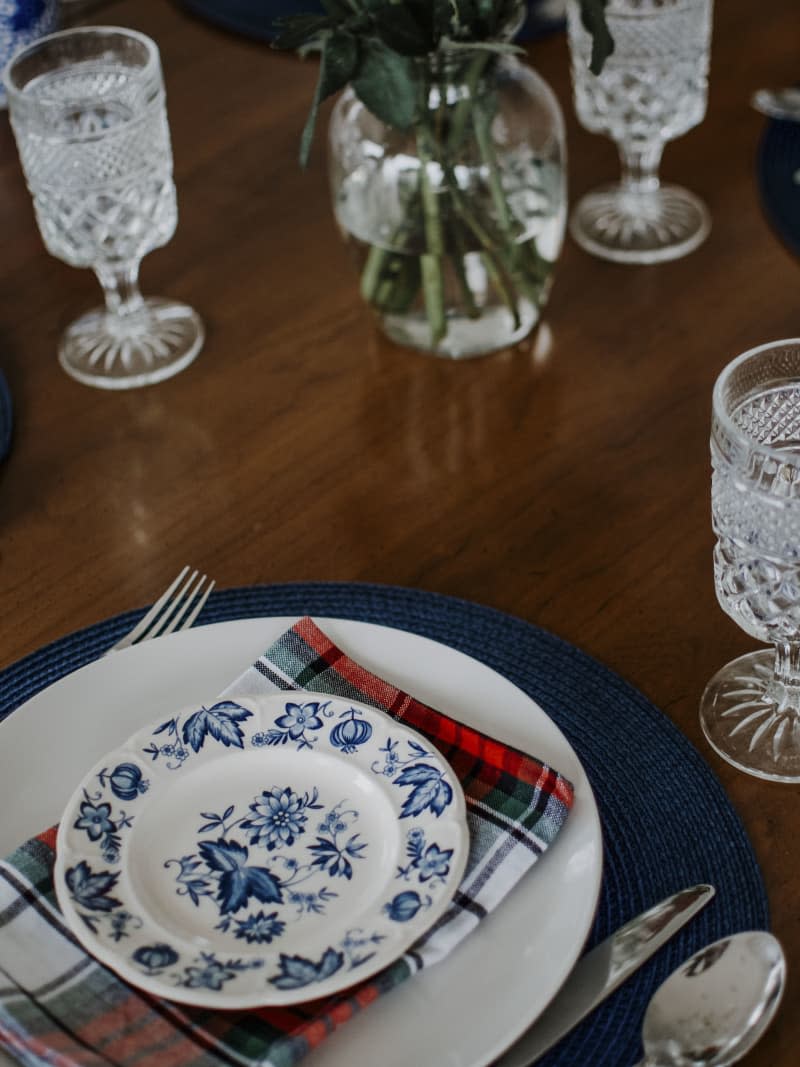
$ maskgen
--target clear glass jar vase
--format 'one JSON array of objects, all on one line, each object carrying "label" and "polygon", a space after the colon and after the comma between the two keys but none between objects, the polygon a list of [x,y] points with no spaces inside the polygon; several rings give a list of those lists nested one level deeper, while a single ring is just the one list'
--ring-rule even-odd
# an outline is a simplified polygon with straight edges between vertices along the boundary
[{"label": "clear glass jar vase", "polygon": [[563,241],[566,217],[565,142],[563,116],[554,94],[534,70],[514,57],[476,48],[422,59],[427,106],[411,130],[402,131],[387,125],[366,108],[351,87],[346,89],[333,110],[329,130],[329,171],[335,216],[342,233],[355,251],[362,297],[373,310],[383,331],[398,344],[455,359],[477,356],[513,345],[528,335],[540,319]]}]

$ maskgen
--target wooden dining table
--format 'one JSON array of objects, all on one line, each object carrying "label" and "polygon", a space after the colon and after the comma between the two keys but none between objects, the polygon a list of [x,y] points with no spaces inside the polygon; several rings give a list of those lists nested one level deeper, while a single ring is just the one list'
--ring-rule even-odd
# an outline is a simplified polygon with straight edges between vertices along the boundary
[{"label": "wooden dining table", "polygon": [[[796,0],[721,0],[715,13],[708,110],[704,122],[666,148],[661,175],[693,190],[710,207],[711,235],[693,254],[664,265],[629,267],[593,259],[568,238],[558,262],[552,294],[539,330],[516,348],[473,360],[449,361],[398,348],[380,335],[360,300],[353,263],[333,221],[327,175],[323,114],[307,170],[298,167],[299,138],[315,83],[316,63],[217,28],[168,0],[121,0],[92,7],[73,3],[73,19],[134,27],[155,38],[163,56],[180,219],[174,239],[142,262],[142,290],[185,300],[199,311],[208,330],[204,349],[190,368],[156,386],[116,393],[85,387],[65,375],[55,359],[60,331],[100,295],[95,277],[49,257],[40,239],[7,116],[0,115],[0,363],[14,399],[13,449],[0,468],[0,670],[66,633],[151,602],[187,561],[227,587],[300,581],[376,582],[435,591],[493,607],[548,629],[607,665],[648,696],[698,748],[724,786],[752,841],[767,887],[773,928],[787,955],[789,976],[784,1006],[770,1031],[743,1064],[795,1067],[800,1043],[800,855],[794,839],[799,787],[768,783],[735,770],[716,755],[702,736],[697,706],[707,680],[726,662],[752,648],[752,640],[719,608],[713,587],[709,431],[712,384],[727,361],[756,344],[800,334],[800,264],[764,218],[756,178],[756,157],[766,120],[748,105],[758,86],[792,84],[800,70],[800,28]],[[529,59],[554,90],[567,120],[570,201],[619,172],[614,145],[581,129],[574,115],[565,36],[557,32],[528,45]]]}]

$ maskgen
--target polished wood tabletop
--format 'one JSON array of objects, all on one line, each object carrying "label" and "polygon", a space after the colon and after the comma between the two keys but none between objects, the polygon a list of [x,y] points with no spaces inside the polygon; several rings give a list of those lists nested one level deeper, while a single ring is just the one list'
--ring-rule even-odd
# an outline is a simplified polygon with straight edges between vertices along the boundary
[{"label": "polished wood tabletop", "polygon": [[[746,1064],[795,1067],[800,1045],[800,853],[794,838],[799,789],[738,774],[711,751],[700,731],[697,702],[710,675],[753,643],[718,607],[712,581],[709,442],[711,386],[725,363],[754,344],[800,334],[800,265],[769,228],[759,204],[754,162],[765,120],[747,105],[754,88],[795,82],[800,68],[800,29],[796,0],[720,0],[715,16],[708,116],[701,125],[666,148],[662,174],[702,196],[714,217],[710,238],[693,254],[667,265],[632,268],[603,263],[566,241],[544,323],[520,348],[457,364],[400,349],[380,337],[359,300],[353,266],[331,217],[323,135],[304,174],[297,166],[298,141],[315,80],[316,65],[200,23],[168,0],[120,0],[87,17],[140,29],[158,40],[164,65],[181,218],[173,240],[143,261],[143,291],[182,299],[200,311],[208,330],[205,348],[188,370],[157,386],[117,394],[84,387],[65,375],[55,359],[59,332],[100,296],[95,277],[50,258],[39,236],[7,117],[0,117],[0,364],[12,389],[16,422],[13,450],[0,471],[0,668],[66,633],[151,601],[186,561],[214,576],[221,587],[303,580],[368,581],[423,588],[487,604],[545,627],[607,664],[646,694],[691,739],[718,774],[752,838],[768,887],[773,927],[788,953],[790,977],[784,1010]],[[614,146],[578,127],[571,102],[566,42],[560,33],[532,45],[530,56],[561,102],[568,128],[570,199],[619,172]]]}]

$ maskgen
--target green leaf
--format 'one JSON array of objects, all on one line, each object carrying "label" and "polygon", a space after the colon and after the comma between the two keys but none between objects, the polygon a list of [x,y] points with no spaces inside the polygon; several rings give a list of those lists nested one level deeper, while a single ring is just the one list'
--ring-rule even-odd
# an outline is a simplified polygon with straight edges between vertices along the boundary
[{"label": "green leaf", "polygon": [[409,129],[417,118],[422,91],[420,73],[417,64],[413,58],[401,55],[376,40],[364,53],[353,81],[353,88],[366,107],[383,121],[401,130]]},{"label": "green leaf", "polygon": [[600,74],[607,58],[614,52],[614,42],[608,28],[605,16],[605,11],[607,0],[580,0],[581,8],[581,17],[583,25],[592,38],[592,52],[589,66],[591,71],[596,75]]},{"label": "green leaf", "polygon": [[322,7],[334,18],[342,20],[347,18],[354,12],[346,0],[321,0]]},{"label": "green leaf", "polygon": [[302,46],[315,36],[331,26],[332,21],[328,16],[312,14],[302,14],[294,16],[276,18],[273,25],[279,30],[272,43],[272,47],[279,50],[294,50]]},{"label": "green leaf", "polygon": [[305,168],[308,162],[320,105],[327,98],[342,88],[351,80],[359,65],[359,49],[357,39],[350,34],[340,30],[330,34],[324,40],[320,62],[319,76],[309,115],[301,137],[300,158],[301,166]]},{"label": "green leaf", "polygon": [[433,50],[436,44],[430,19],[422,20],[416,17],[411,6],[396,4],[387,4],[375,17],[375,32],[387,46],[402,55],[411,56],[424,56]]}]

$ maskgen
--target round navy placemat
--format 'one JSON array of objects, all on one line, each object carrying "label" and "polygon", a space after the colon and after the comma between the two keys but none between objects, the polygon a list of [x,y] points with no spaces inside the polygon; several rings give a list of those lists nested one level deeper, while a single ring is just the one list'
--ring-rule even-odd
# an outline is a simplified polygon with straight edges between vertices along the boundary
[{"label": "round navy placemat", "polygon": [[757,152],[757,177],[762,208],[770,224],[778,236],[794,254],[800,256],[800,123],[787,120],[769,120],[766,124]]},{"label": "round navy placemat", "polygon": [[[271,41],[279,28],[279,20],[288,16],[310,13],[323,14],[325,10],[320,0],[181,0],[184,7],[191,13],[224,29],[260,41]],[[529,0],[525,22],[519,33],[520,40],[530,40],[564,28],[565,20],[562,0]]]},{"label": "round navy placemat", "polygon": [[0,462],[5,459],[10,450],[13,426],[13,411],[11,398],[6,378],[0,369]]},{"label": "round navy placemat", "polygon": [[[589,946],[671,892],[703,881],[716,886],[717,897],[601,1007],[539,1062],[545,1067],[618,1067],[636,1062],[640,1054],[640,1023],[653,991],[682,960],[707,943],[739,930],[768,927],[768,906],[761,874],[740,820],[708,764],[665,715],[620,677],[570,644],[533,625],[493,609],[430,592],[367,584],[298,583],[216,591],[202,611],[197,624],[272,615],[342,617],[392,626],[435,639],[486,663],[533,697],[559,725],[578,754],[595,791],[604,833],[604,874],[600,902]],[[142,612],[129,612],[61,639],[0,672],[0,718],[61,676],[94,659],[132,627]],[[547,915],[536,915],[531,921],[547,922]]]}]

